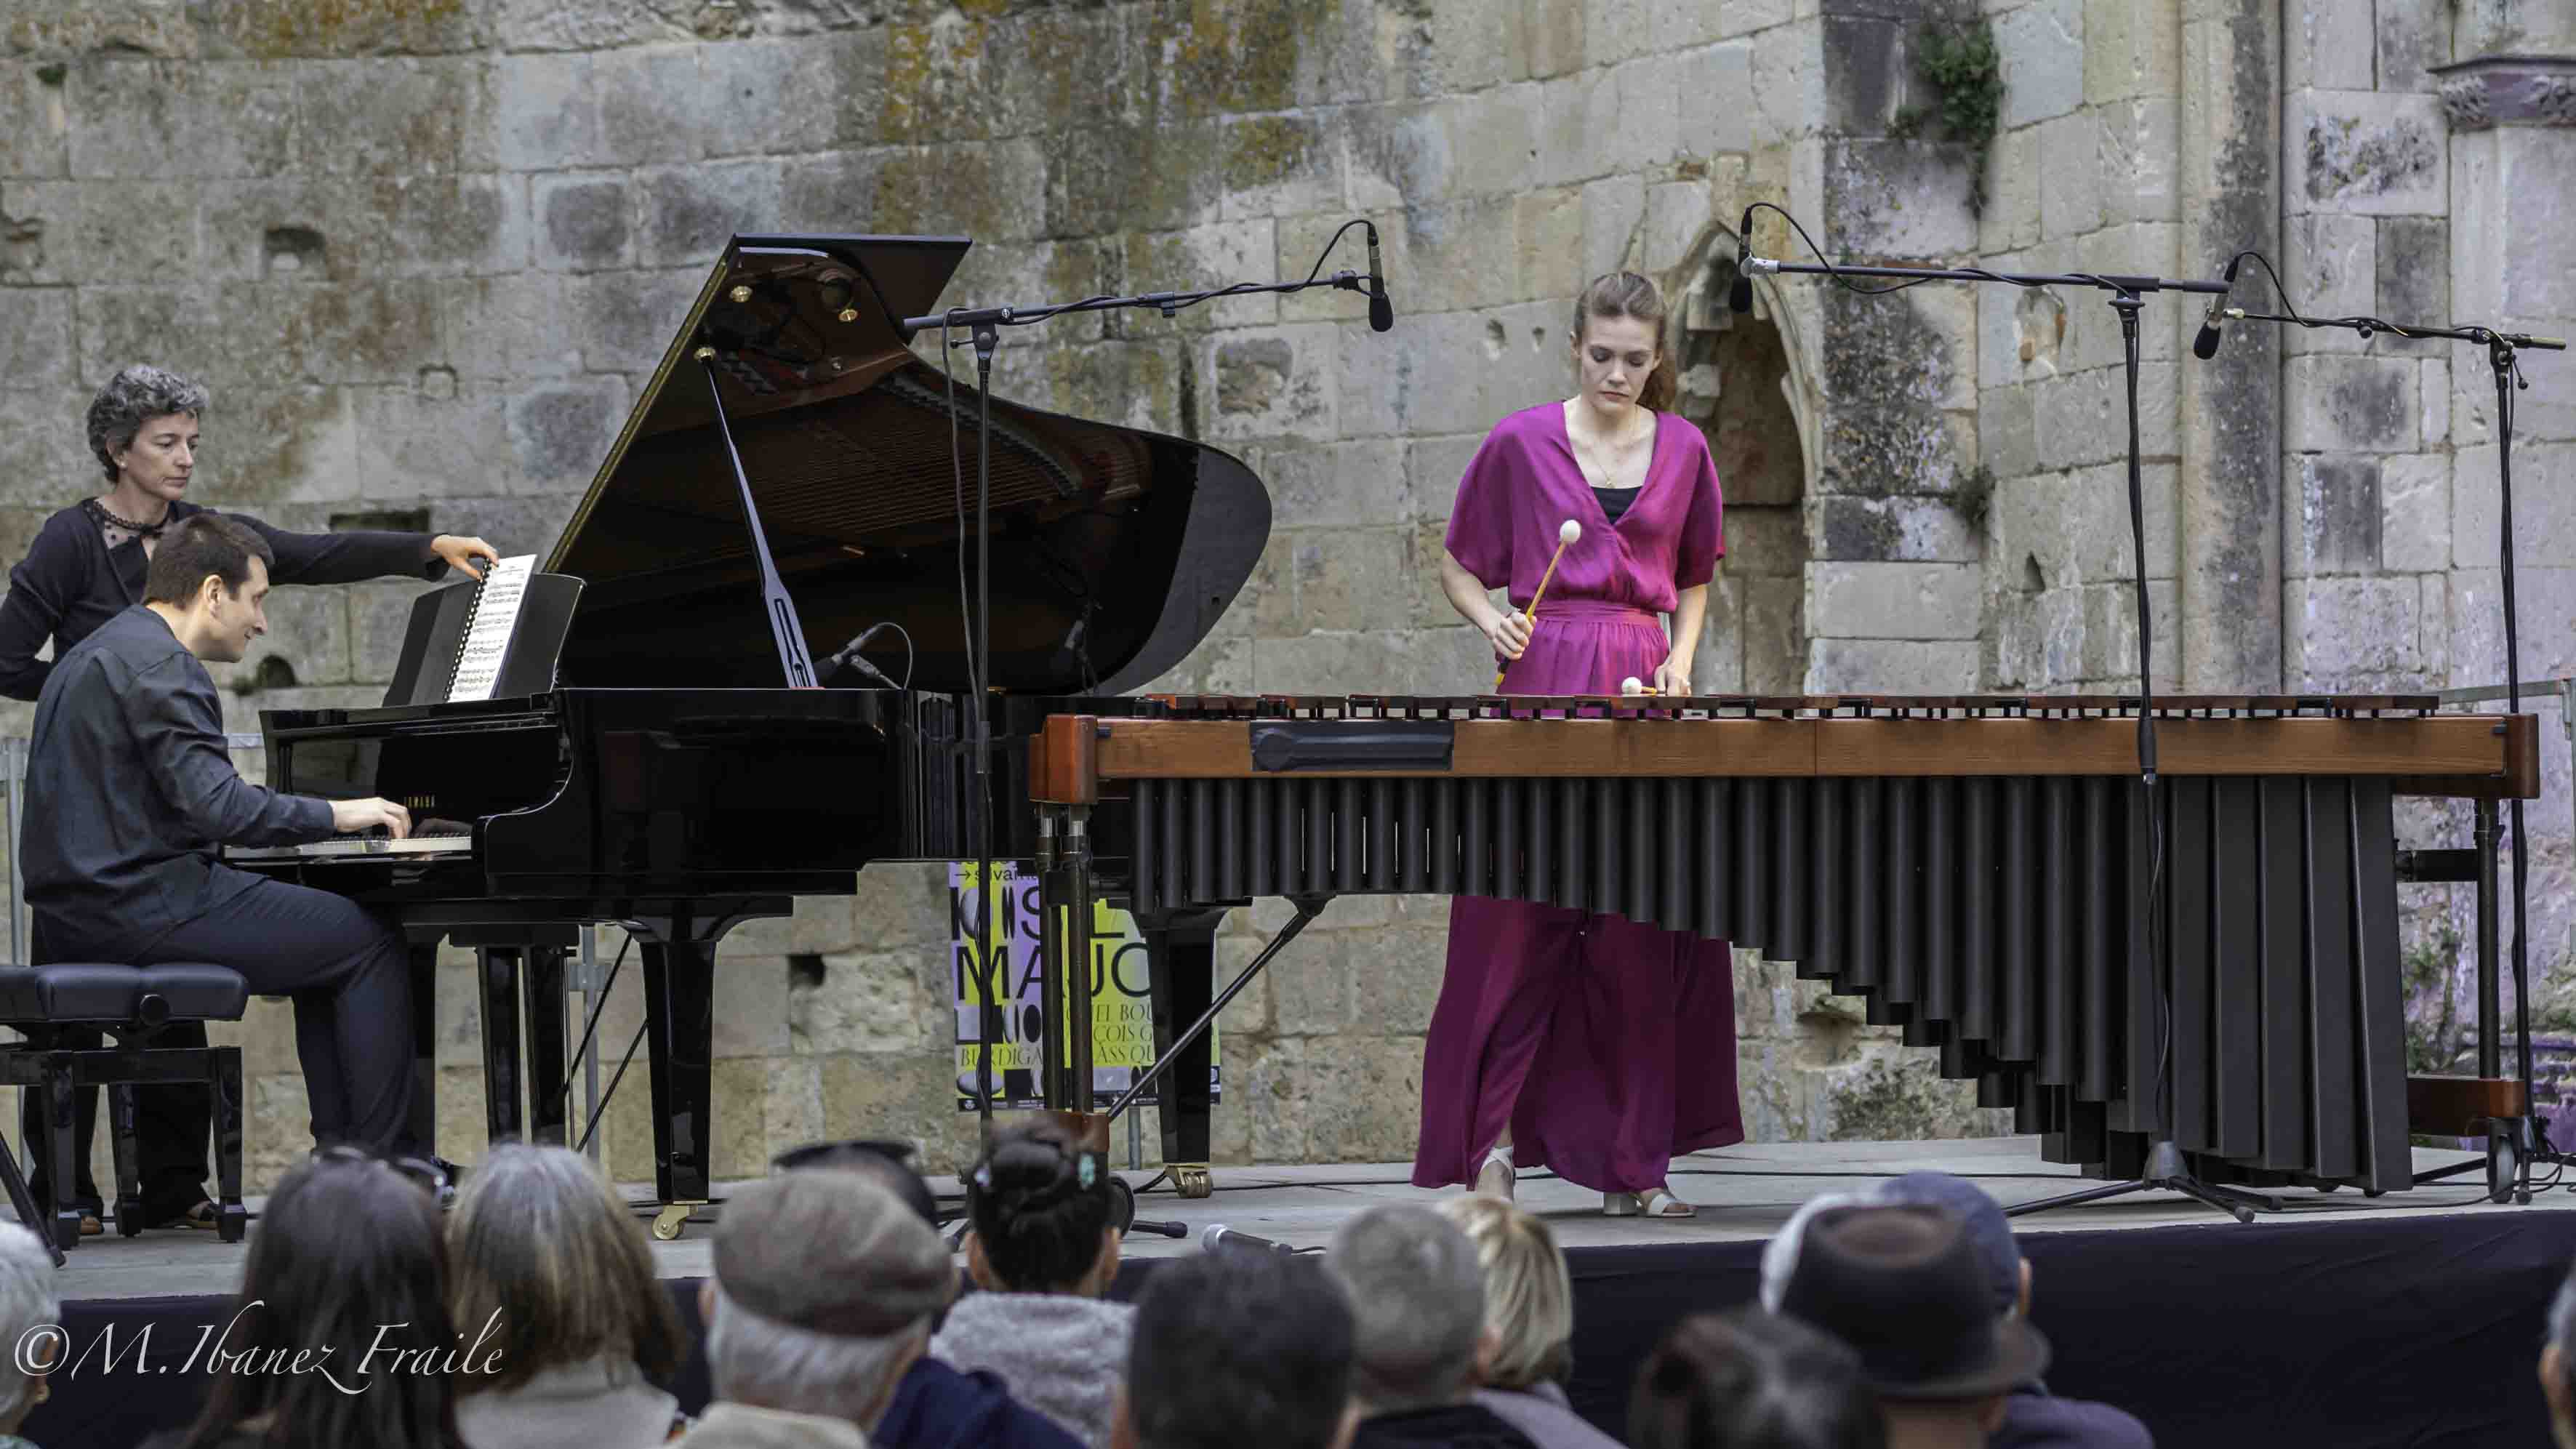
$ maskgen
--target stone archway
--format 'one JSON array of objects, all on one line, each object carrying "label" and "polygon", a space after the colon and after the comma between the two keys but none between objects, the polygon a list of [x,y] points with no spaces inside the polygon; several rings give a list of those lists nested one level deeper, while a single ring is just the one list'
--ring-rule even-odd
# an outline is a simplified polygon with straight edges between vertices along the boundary
[{"label": "stone archway", "polygon": [[1795,330],[1778,324],[1786,314],[1772,279],[1755,278],[1755,310],[1740,316],[1729,308],[1736,240],[1731,230],[1712,224],[1662,282],[1677,325],[1673,339],[1681,385],[1677,410],[1704,430],[1726,497],[1728,557],[1712,590],[1709,629],[1696,662],[1697,686],[1702,692],[1803,693],[1808,663],[1805,566],[1809,551],[1805,504],[1812,464],[1811,429],[1816,410],[1799,361]]}]

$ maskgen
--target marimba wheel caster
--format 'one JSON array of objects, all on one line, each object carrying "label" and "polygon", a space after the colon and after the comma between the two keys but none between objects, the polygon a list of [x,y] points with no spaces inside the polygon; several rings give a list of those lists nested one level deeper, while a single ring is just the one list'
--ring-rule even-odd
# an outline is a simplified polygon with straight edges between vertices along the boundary
[{"label": "marimba wheel caster", "polygon": [[2252,1209],[2242,1206],[2237,1206],[2232,1209],[2234,1218],[2241,1224],[2250,1224],[2254,1222],[2255,1215]]},{"label": "marimba wheel caster", "polygon": [[1184,1199],[1203,1199],[1211,1196],[1214,1189],[1210,1170],[1206,1165],[1170,1166],[1169,1175],[1178,1196]]},{"label": "marimba wheel caster", "polygon": [[656,1214],[651,1227],[652,1236],[659,1241],[672,1241],[678,1239],[684,1227],[692,1215],[694,1204],[667,1204]]},{"label": "marimba wheel caster", "polygon": [[2384,1189],[2363,1189],[2363,1195],[2368,1199],[2375,1199],[2384,1195]]},{"label": "marimba wheel caster", "polygon": [[2491,1120],[2487,1156],[2487,1178],[2490,1200],[2500,1205],[2510,1200],[2526,1205],[2530,1200],[2529,1194],[2521,1189],[2521,1165],[2519,1145],[2514,1135],[2516,1124],[2502,1119]]}]

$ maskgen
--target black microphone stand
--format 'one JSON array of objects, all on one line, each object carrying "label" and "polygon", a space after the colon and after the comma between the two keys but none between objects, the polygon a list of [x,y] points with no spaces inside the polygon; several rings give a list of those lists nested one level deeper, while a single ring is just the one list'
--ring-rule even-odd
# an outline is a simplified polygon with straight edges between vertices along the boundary
[{"label": "black microphone stand", "polygon": [[[1002,327],[1032,325],[1062,315],[1121,309],[1152,309],[1171,319],[1179,309],[1226,296],[1293,293],[1320,286],[1361,292],[1382,303],[1384,278],[1343,270],[1322,276],[1318,270],[1303,281],[1235,284],[1207,290],[1090,297],[1073,302],[1021,307],[952,308],[945,312],[902,319],[898,325],[906,339],[928,330],[948,331],[966,328],[977,357],[977,489],[975,514],[977,598],[970,648],[970,684],[978,697],[972,699],[968,729],[974,805],[969,835],[978,871],[979,906],[975,922],[981,1000],[978,1032],[977,1101],[981,1138],[990,1141],[993,1091],[992,1053],[1002,1025],[997,990],[1000,974],[993,955],[993,888],[990,701],[989,652],[990,598],[990,375]],[[1087,1072],[1079,1088],[1087,1108],[1091,1090]],[[1057,1007],[1050,986],[1045,1011],[1051,1017]],[[1076,911],[1087,910],[1089,902],[1076,902]],[[1048,1062],[1041,1079],[1055,1068]]]},{"label": "black microphone stand", "polygon": [[[1747,256],[1739,270],[1756,274],[1793,274],[1900,279],[1905,282],[1952,281],[2035,287],[2083,287],[2107,292],[2121,326],[2128,430],[2127,475],[2132,532],[2139,656],[2138,747],[2141,793],[2151,851],[2146,960],[2155,978],[2160,1007],[2160,1034],[2171,1031],[2165,960],[2160,941],[2167,886],[2162,860],[2162,826],[2156,767],[2150,599],[2144,552],[2144,510],[2138,394],[2141,363],[2138,318],[2145,292],[2174,292],[2225,295],[2228,283],[2113,274],[2019,274],[1976,268],[1919,268],[1792,263]],[[2272,1199],[2198,1178],[2174,1143],[2170,1085],[2162,1062],[2171,1055],[2160,1045],[2158,1131],[2139,1178],[2009,1207],[2006,1215],[2018,1216],[2151,1190],[2171,1190],[2250,1223],[2253,1209],[2278,1206]]]},{"label": "black microphone stand", "polygon": [[[2499,332],[2483,326],[2451,327],[2407,326],[2365,316],[2325,319],[2227,309],[2225,317],[2318,329],[2351,329],[2366,341],[2379,332],[2406,339],[2440,339],[2484,346],[2495,385],[2500,497],[2500,567],[2508,716],[2521,713],[2512,467],[2515,391],[2530,386],[2519,369],[2519,349],[2566,351],[2564,339]],[[2548,1147],[2545,1120],[2536,1110],[2528,1008],[2529,982],[2527,947],[2527,842],[2524,800],[2517,795],[2508,802],[2513,847],[2512,902],[2514,929],[2512,962],[2515,984],[2515,1023],[2522,1116],[2497,1123],[2507,1126],[2516,1159],[2512,1190],[2517,1203],[2530,1203],[2532,1167],[2537,1159],[2562,1164],[2576,1159]],[[2478,1075],[2492,1078],[2500,1067],[2482,1041]]]}]

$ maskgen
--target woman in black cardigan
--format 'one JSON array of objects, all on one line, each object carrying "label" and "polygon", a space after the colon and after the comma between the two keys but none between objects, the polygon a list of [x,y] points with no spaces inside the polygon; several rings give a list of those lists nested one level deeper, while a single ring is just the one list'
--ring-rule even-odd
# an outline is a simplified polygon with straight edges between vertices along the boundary
[{"label": "woman in black cardigan", "polygon": [[[204,508],[187,500],[208,391],[197,382],[157,367],[135,365],[118,372],[95,397],[87,412],[87,438],[109,481],[108,490],[51,515],[16,569],[0,611],[0,697],[37,700],[52,664],[36,655],[50,641],[56,659],[114,615],[140,602],[149,556],[163,532]],[[394,532],[290,533],[241,515],[231,515],[263,536],[276,556],[269,576],[277,584],[335,584],[389,576],[439,577],[452,567],[479,579],[475,560],[496,560],[496,550],[479,538]],[[144,1223],[214,1228],[214,1211],[203,1189],[211,1100],[203,1086],[142,1086],[136,1090]],[[101,1198],[82,1150],[76,1193],[87,1235],[101,1232]],[[77,1129],[84,1146],[94,1137],[97,1092],[82,1092]],[[165,1045],[204,1045],[203,1026],[179,1023],[164,1031]],[[37,1128],[33,1094],[26,1095],[21,1127],[33,1141]],[[30,1176],[39,1198],[48,1193],[41,1153]]]}]

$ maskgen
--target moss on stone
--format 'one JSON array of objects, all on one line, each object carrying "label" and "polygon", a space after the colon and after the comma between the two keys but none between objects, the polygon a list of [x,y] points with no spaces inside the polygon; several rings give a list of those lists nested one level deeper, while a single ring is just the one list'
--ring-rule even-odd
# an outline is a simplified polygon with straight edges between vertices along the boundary
[{"label": "moss on stone", "polygon": [[1225,182],[1230,189],[1243,190],[1290,180],[1308,166],[1318,138],[1312,123],[1291,117],[1273,116],[1250,119],[1228,128],[1225,161]]}]

